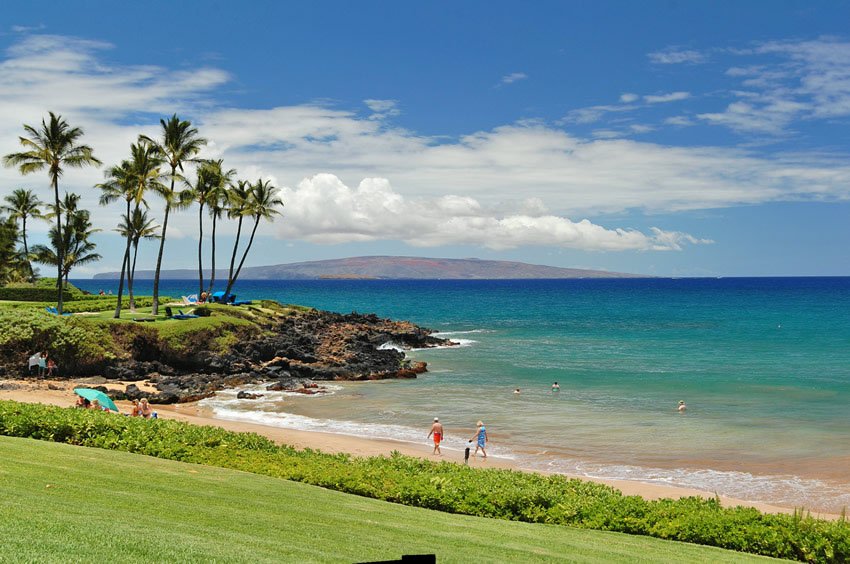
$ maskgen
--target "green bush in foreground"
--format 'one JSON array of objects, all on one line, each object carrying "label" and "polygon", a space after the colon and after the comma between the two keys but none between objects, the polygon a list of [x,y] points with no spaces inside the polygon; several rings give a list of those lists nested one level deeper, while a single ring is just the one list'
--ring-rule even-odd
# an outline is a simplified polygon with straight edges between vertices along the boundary
[{"label": "green bush in foreground", "polygon": [[20,356],[17,360],[25,367],[26,357],[21,355],[37,351],[47,351],[58,362],[60,369],[73,366],[82,369],[99,366],[114,358],[111,335],[103,328],[89,323],[84,319],[51,315],[43,311],[17,308],[0,310],[0,350],[8,354],[17,352]]},{"label": "green bush in foreground", "polygon": [[0,434],[118,450],[182,461],[223,467],[308,483],[344,492],[410,505],[469,515],[624,532],[707,545],[789,559],[813,562],[850,562],[850,527],[844,520],[832,522],[794,515],[763,514],[751,508],[722,508],[717,501],[698,498],[652,501],[634,496],[626,496],[611,487],[562,477],[495,469],[474,469],[450,463],[438,463],[395,454],[390,457],[359,458],[280,446],[257,434],[229,432],[217,427],[200,427],[167,420],[146,421],[101,413],[4,401],[0,401]]}]

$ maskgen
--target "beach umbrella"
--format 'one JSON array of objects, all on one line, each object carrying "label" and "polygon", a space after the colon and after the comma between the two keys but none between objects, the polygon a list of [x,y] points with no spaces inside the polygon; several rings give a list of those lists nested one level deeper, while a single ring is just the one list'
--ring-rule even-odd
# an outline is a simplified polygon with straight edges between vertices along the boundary
[{"label": "beach umbrella", "polygon": [[74,393],[82,397],[91,401],[97,400],[101,406],[105,407],[115,412],[119,412],[119,410],[111,398],[110,398],[104,393],[98,390],[86,388],[74,388]]}]

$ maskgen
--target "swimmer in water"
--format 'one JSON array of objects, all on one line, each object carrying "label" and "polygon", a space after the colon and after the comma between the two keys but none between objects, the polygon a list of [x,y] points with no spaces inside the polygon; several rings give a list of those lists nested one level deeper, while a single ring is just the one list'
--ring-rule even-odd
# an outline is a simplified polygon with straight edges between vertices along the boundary
[{"label": "swimmer in water", "polygon": [[559,391],[560,389],[560,387],[557,381],[553,383],[552,387],[552,391],[555,392]]},{"label": "swimmer in water", "polygon": [[678,403],[677,410],[681,413],[685,412],[687,408],[686,403],[682,400],[681,399]]}]

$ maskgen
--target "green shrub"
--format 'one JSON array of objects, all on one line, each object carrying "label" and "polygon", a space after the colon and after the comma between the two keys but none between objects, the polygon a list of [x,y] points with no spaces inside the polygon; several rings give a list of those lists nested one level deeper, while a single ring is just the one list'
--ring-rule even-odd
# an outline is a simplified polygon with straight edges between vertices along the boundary
[{"label": "green shrub", "polygon": [[[55,304],[57,295],[57,291],[55,287],[49,288],[30,286],[5,286],[0,288],[0,300],[20,301],[29,302],[51,302]],[[63,293],[63,301],[71,301],[71,293],[66,290]]]},{"label": "green shrub", "polygon": [[454,513],[625,532],[708,545],[800,561],[831,563],[850,561],[850,527],[846,521],[825,521],[799,515],[763,514],[752,508],[723,508],[716,500],[694,497],[675,500],[648,501],[637,496],[627,496],[608,486],[569,478],[495,469],[476,469],[445,462],[440,463],[394,454],[389,457],[360,458],[344,454],[331,455],[308,449],[299,451],[287,446],[279,446],[258,434],[229,432],[217,427],[199,427],[172,420],[143,420],[89,411],[0,401],[0,434],[120,450],[188,462],[224,467],[298,481],[353,494]]},{"label": "green shrub", "polygon": [[58,362],[60,373],[80,373],[98,370],[115,357],[112,350],[120,350],[115,348],[110,333],[102,327],[72,316],[61,317],[39,310],[2,308],[0,312],[0,354],[13,355],[20,355],[20,358],[7,358],[7,360],[20,363],[23,372],[26,368],[26,352],[45,351]]}]

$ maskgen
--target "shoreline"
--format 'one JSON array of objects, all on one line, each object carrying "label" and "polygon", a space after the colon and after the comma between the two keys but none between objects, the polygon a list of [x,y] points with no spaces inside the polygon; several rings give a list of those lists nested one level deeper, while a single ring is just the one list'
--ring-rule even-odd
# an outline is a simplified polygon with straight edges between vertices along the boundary
[{"label": "shoreline", "polygon": [[[194,403],[155,405],[154,408],[160,418],[178,420],[197,425],[217,426],[231,431],[242,432],[253,432],[264,436],[280,444],[286,444],[299,449],[308,448],[328,453],[346,453],[363,457],[387,455],[394,451],[410,456],[426,459],[462,463],[462,452],[444,448],[444,456],[432,455],[432,446],[388,439],[368,438],[317,431],[296,430],[239,421],[216,418]],[[594,478],[585,476],[564,474],[568,477],[604,484],[616,488],[626,495],[637,495],[649,500],[697,496],[705,498],[718,497],[724,507],[744,506],[754,508],[766,513],[793,513],[796,508],[773,505],[765,502],[743,500],[725,496],[717,496],[713,493],[691,488],[626,480]],[[60,380],[33,380],[5,379],[3,383],[11,383],[13,389],[0,388],[0,400],[12,400],[24,403],[39,403],[69,408],[74,402],[73,387],[89,385],[84,381]],[[490,455],[486,459],[470,457],[470,466],[481,468],[499,468],[545,473],[520,467],[511,460]],[[812,516],[825,519],[839,519],[839,515],[811,511]],[[115,401],[116,405],[124,412],[129,412],[131,403],[127,401]],[[105,387],[123,390],[126,382],[107,382]],[[135,382],[143,390],[142,382]]]}]

